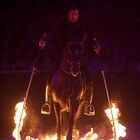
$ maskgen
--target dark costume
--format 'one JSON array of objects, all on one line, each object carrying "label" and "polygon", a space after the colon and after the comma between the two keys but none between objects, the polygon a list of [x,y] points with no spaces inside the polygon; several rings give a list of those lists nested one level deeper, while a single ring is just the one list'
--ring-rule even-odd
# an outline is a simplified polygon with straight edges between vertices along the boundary
[{"label": "dark costume", "polygon": [[97,45],[95,41],[94,40],[94,36],[92,31],[89,25],[86,25],[81,22],[82,21],[78,21],[75,23],[73,23],[67,20],[65,21],[61,24],[62,28],[60,28],[60,32],[59,39],[58,38],[60,45],[58,45],[62,48],[64,48],[71,42],[79,41],[84,42],[84,55],[82,69],[86,75],[88,83],[91,79],[89,79],[93,76],[89,75],[88,64],[89,60],[97,54],[93,51],[93,46],[96,46]]}]

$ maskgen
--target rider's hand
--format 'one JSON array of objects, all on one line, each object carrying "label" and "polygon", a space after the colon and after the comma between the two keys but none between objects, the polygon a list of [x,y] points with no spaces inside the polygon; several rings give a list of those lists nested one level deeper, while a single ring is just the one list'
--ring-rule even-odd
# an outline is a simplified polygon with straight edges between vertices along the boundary
[{"label": "rider's hand", "polygon": [[39,41],[39,45],[40,49],[43,49],[44,48],[46,44],[46,40],[51,36],[46,33],[44,33],[43,36]]},{"label": "rider's hand", "polygon": [[97,45],[93,47],[93,51],[94,50],[96,54],[99,54],[100,50],[100,47],[101,46]]},{"label": "rider's hand", "polygon": [[93,50],[93,52],[94,50],[96,54],[99,54],[100,50],[100,46],[97,41],[95,37],[93,40],[94,41]]},{"label": "rider's hand", "polygon": [[46,44],[46,41],[44,39],[40,39],[39,42],[39,48],[42,49],[43,49]]}]

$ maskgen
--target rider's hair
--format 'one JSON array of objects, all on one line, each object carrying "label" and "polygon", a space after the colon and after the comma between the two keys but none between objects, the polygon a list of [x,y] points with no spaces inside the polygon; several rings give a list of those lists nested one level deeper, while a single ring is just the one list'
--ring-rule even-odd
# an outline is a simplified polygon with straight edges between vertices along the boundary
[{"label": "rider's hair", "polygon": [[80,6],[78,2],[75,0],[71,0],[70,3],[67,3],[67,8],[66,6],[67,13],[71,11],[72,10],[76,9],[80,10]]}]

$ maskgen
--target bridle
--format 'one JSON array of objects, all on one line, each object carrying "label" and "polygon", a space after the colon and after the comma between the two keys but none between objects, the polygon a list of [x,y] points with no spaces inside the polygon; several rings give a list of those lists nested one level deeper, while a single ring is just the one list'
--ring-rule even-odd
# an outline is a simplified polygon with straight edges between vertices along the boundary
[{"label": "bridle", "polygon": [[66,60],[67,58],[67,65],[63,66],[61,66],[62,70],[66,73],[75,77],[79,76],[80,74],[81,76],[81,58],[83,54],[83,51],[84,47],[83,42],[69,42],[66,48],[65,47],[66,51],[65,53],[67,53],[66,58],[67,56]]}]

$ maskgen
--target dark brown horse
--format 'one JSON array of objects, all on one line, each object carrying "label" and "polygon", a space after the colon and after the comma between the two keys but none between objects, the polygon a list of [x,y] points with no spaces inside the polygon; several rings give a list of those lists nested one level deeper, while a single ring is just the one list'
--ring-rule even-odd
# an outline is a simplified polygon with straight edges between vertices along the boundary
[{"label": "dark brown horse", "polygon": [[81,68],[83,54],[84,46],[82,42],[71,42],[63,51],[63,57],[59,67],[57,71],[54,72],[51,79],[51,92],[56,118],[57,138],[59,140],[61,140],[62,136],[62,113],[64,112],[68,112],[68,117],[67,135],[66,139],[68,140],[72,140],[73,131],[76,125],[77,120],[80,116],[84,103],[85,85],[84,75],[83,74]]}]

